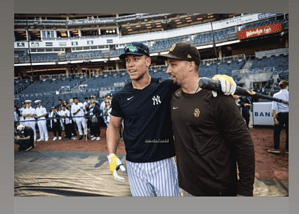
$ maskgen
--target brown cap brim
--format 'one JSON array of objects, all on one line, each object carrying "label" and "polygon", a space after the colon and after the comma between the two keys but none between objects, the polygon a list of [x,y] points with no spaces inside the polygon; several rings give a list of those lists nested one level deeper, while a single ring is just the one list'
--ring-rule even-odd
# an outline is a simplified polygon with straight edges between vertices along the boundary
[{"label": "brown cap brim", "polygon": [[159,55],[158,57],[162,59],[167,60],[169,58],[173,59],[186,60],[181,58],[180,58],[176,56],[169,54],[165,54],[167,55]]}]

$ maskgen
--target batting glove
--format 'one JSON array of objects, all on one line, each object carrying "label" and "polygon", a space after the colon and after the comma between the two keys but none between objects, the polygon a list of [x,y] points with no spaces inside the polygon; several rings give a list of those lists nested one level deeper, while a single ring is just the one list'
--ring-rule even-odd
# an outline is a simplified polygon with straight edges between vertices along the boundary
[{"label": "batting glove", "polygon": [[124,166],[118,157],[113,153],[112,153],[108,156],[107,156],[110,166],[110,172],[113,176],[115,179],[119,180],[123,180],[124,178],[119,176],[117,172],[120,168],[122,170],[120,171],[125,171],[125,167]]},{"label": "batting glove", "polygon": [[[236,84],[234,80],[230,76],[224,75],[216,75],[211,79],[215,80],[219,80],[221,84],[221,88],[222,92],[226,95],[233,95],[235,93],[236,89]],[[217,93],[216,91],[212,91],[214,97],[217,97]]]}]

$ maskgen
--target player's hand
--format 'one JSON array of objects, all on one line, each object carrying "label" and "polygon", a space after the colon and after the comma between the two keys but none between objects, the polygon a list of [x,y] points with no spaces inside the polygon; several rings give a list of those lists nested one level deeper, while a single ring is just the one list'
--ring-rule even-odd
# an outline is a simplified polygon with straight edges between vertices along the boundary
[{"label": "player's hand", "polygon": [[[236,84],[234,80],[230,76],[224,75],[216,75],[211,79],[215,80],[219,80],[221,84],[221,88],[222,92],[226,95],[233,95],[235,93],[236,89]],[[217,92],[213,91],[212,92],[214,97],[217,97]]]},{"label": "player's hand", "polygon": [[123,180],[124,178],[119,176],[117,173],[118,170],[121,169],[121,171],[125,171],[125,167],[124,166],[118,157],[113,153],[112,153],[108,156],[107,156],[110,166],[110,172],[113,176],[115,179],[119,180]]}]

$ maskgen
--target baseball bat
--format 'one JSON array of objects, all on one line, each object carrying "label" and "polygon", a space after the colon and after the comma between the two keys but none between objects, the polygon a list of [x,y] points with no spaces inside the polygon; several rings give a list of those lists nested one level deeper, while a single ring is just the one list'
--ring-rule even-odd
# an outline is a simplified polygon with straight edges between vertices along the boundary
[{"label": "baseball bat", "polygon": [[[274,101],[283,103],[289,105],[289,103],[288,101],[276,98],[266,95],[254,92],[242,87],[238,86],[237,85],[234,95],[250,96],[256,98],[266,99]],[[199,87],[201,87],[201,88],[215,91],[219,92],[223,91],[221,89],[221,84],[219,80],[214,80],[209,78],[203,77],[199,79]]]}]

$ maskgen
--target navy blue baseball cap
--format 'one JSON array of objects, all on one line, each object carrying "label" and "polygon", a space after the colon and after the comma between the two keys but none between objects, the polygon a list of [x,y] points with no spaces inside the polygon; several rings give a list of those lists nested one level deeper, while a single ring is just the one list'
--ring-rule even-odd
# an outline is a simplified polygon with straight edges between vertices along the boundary
[{"label": "navy blue baseball cap", "polygon": [[135,55],[140,56],[144,55],[149,57],[149,50],[148,46],[144,45],[143,43],[137,42],[132,42],[132,45],[129,45],[124,48],[124,53],[119,56],[120,59],[124,60],[127,55]]}]

